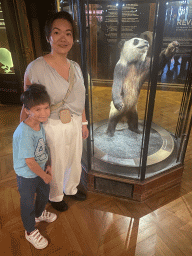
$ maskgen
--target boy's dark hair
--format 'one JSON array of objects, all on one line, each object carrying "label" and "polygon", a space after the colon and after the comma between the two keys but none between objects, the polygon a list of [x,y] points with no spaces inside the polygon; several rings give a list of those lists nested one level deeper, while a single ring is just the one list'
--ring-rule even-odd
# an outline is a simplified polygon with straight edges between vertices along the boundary
[{"label": "boy's dark hair", "polygon": [[72,15],[65,11],[59,11],[61,12],[57,12],[48,17],[45,24],[45,35],[48,40],[50,36],[53,23],[56,19],[64,19],[68,21],[72,26],[73,39],[75,42],[76,36],[76,28]]},{"label": "boy's dark hair", "polygon": [[44,86],[40,84],[31,84],[28,89],[24,92],[22,94],[20,98],[21,102],[23,103],[25,108],[29,110],[30,108],[41,104],[48,103],[49,103],[50,106],[50,98],[46,90],[45,86]]}]

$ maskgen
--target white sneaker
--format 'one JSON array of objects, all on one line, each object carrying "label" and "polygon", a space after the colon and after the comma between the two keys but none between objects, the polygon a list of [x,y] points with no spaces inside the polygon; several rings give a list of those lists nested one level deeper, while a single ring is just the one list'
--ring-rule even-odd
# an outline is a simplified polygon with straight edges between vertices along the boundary
[{"label": "white sneaker", "polygon": [[53,213],[49,212],[45,210],[44,210],[41,216],[37,218],[35,218],[35,221],[38,222],[45,221],[49,223],[50,223],[56,220],[57,219],[57,215]]},{"label": "white sneaker", "polygon": [[29,236],[27,233],[27,231],[25,231],[25,238],[37,249],[45,249],[43,248],[47,247],[48,243],[48,240],[41,235],[38,229],[35,229]]}]

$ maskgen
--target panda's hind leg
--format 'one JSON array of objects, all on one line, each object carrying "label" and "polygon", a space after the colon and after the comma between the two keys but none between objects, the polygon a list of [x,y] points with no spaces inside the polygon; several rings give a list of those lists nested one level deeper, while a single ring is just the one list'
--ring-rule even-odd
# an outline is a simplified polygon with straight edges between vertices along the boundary
[{"label": "panda's hind leg", "polygon": [[131,109],[133,110],[129,110],[126,115],[127,117],[128,128],[132,131],[139,134],[142,132],[138,129],[138,114],[136,109]]},{"label": "panda's hind leg", "polygon": [[122,115],[117,115],[109,118],[107,132],[108,136],[113,137],[115,132],[116,127],[118,123],[122,117]]},{"label": "panda's hind leg", "polygon": [[109,118],[107,131],[106,131],[108,135],[108,136],[113,137],[115,132],[116,127],[118,123],[121,119],[124,114],[124,111],[118,111],[115,107],[113,103],[113,101],[111,101],[110,108]]}]

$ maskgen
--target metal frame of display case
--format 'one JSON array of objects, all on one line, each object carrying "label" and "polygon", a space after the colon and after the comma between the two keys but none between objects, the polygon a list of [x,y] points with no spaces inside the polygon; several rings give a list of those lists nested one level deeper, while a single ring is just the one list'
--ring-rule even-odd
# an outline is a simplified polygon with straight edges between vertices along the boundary
[{"label": "metal frame of display case", "polygon": [[[145,3],[143,2],[156,3],[157,8],[156,19],[154,25],[154,43],[153,41],[154,52],[150,75],[150,93],[148,98],[147,107],[146,118],[144,122],[144,127],[142,153],[141,161],[140,178],[137,180],[113,176],[114,175],[100,173],[92,169],[92,145],[91,136],[87,140],[87,147],[83,163],[82,182],[86,188],[90,191],[100,192],[129,198],[140,201],[144,200],[158,192],[179,184],[181,181],[183,170],[184,158],[192,123],[192,121],[189,122],[188,132],[185,127],[185,132],[187,131],[187,133],[181,142],[180,149],[180,155],[178,164],[159,174],[153,176],[155,177],[145,178],[148,152],[150,132],[152,122],[156,92],[159,60],[159,56],[162,45],[165,17],[165,6],[167,1],[158,0],[156,1],[130,1],[127,3]],[[90,111],[88,90],[89,86],[87,69],[86,42],[86,35],[88,28],[86,28],[85,9],[85,4],[94,3],[94,1],[90,1],[76,0],[78,15],[81,54],[81,66],[84,77],[87,92],[86,97],[86,114],[89,122],[88,129],[92,129],[90,122]],[[191,97],[191,75],[191,65],[190,63],[188,70],[187,86],[188,90],[184,97],[188,97],[189,106],[181,106],[180,112],[180,116],[185,113],[190,119]],[[113,191],[117,187],[117,193]],[[177,130],[182,129],[178,126]],[[127,1],[118,1],[124,3]],[[185,102],[184,98],[182,102]]]}]

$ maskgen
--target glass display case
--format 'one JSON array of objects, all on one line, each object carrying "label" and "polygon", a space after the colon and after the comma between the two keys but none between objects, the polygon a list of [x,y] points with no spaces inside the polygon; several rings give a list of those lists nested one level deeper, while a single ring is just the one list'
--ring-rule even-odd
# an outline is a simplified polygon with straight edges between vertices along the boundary
[{"label": "glass display case", "polygon": [[[6,80],[10,80],[10,79],[14,81],[15,73],[14,66],[12,58],[12,53],[11,55],[10,47],[8,42],[7,35],[4,18],[2,9],[1,2],[0,3],[0,77],[2,77],[4,83]],[[4,103],[4,94],[10,91],[14,91],[17,92],[16,88],[5,88],[5,86],[1,84],[0,93],[0,102]]]},{"label": "glass display case", "polygon": [[191,102],[192,54],[192,0],[176,1],[127,1],[121,0],[117,1],[92,1],[75,0],[69,1],[69,6],[76,18],[79,28],[79,46],[81,50],[81,65],[87,90],[86,101],[86,112],[89,123],[90,136],[84,143],[82,163],[83,168],[82,181],[88,190],[95,191],[142,201],[158,192],[179,184],[182,177],[185,156],[192,120]]},{"label": "glass display case", "polygon": [[1,19],[0,28],[0,74],[15,74],[14,69],[14,67],[12,57],[10,50],[10,49],[7,37],[6,29],[1,6],[1,1],[0,4],[0,21]]},{"label": "glass display case", "polygon": [[0,87],[0,103],[5,104],[20,104],[20,95],[23,89],[23,78],[26,67],[28,63],[34,59],[33,48],[29,28],[25,7],[24,1],[22,0],[12,1],[14,0],[1,0],[0,3],[0,78],[1,82]]}]

